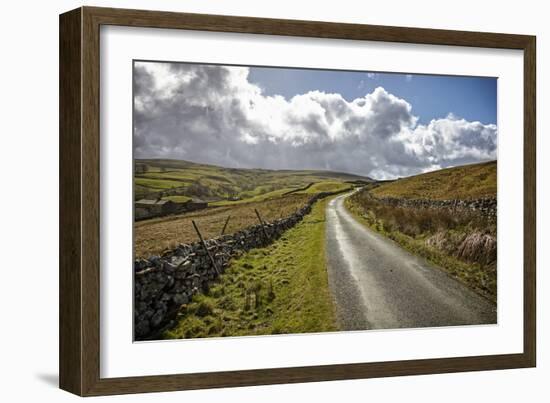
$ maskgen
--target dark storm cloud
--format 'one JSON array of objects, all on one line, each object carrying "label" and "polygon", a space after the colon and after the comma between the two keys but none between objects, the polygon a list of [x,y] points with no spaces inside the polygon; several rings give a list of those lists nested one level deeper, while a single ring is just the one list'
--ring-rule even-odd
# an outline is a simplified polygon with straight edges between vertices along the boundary
[{"label": "dark storm cloud", "polygon": [[379,87],[369,94],[348,103],[341,95],[314,91],[296,96],[289,100],[279,96],[265,96],[257,86],[248,82],[248,68],[164,63],[136,63],[134,74],[135,105],[134,136],[135,154],[137,158],[175,158],[225,166],[276,169],[326,169],[351,172],[383,178],[408,175],[445,166],[496,158],[496,126],[466,121],[450,115],[444,119],[433,120],[427,125],[418,125],[410,104]]}]

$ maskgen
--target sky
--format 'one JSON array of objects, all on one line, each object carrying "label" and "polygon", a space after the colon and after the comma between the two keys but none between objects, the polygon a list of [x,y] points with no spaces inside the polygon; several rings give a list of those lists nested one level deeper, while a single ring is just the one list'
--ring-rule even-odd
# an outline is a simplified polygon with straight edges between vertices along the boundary
[{"label": "sky", "polygon": [[397,97],[405,99],[413,106],[412,113],[419,117],[419,122],[426,124],[432,119],[446,117],[450,112],[469,120],[477,120],[486,124],[496,124],[497,113],[496,106],[497,80],[495,78],[433,75],[380,73],[301,69],[257,68],[250,68],[249,81],[259,86],[265,95],[283,95],[286,99],[318,89],[328,92],[341,94],[348,102],[360,97],[380,86]]},{"label": "sky", "polygon": [[346,172],[384,179],[407,176],[447,167],[496,159],[497,145],[497,78],[424,75],[414,74],[254,67],[158,62],[134,62],[134,154],[136,158],[170,158],[237,168],[292,169],[316,169]]}]

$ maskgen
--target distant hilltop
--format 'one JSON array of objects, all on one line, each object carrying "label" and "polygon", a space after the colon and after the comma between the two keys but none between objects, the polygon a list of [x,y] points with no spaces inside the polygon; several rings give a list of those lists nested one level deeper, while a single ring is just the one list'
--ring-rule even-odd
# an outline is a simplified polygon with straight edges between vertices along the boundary
[{"label": "distant hilltop", "polygon": [[379,197],[388,197],[412,199],[452,200],[461,199],[496,198],[497,188],[497,161],[486,162],[453,167],[390,181],[372,190],[372,194]]},{"label": "distant hilltop", "polygon": [[208,202],[238,201],[266,197],[266,195],[276,196],[290,193],[308,187],[327,189],[345,183],[352,184],[371,183],[374,179],[364,176],[340,172],[317,170],[281,170],[228,168],[180,160],[162,159],[135,159],[134,164],[134,199],[164,199],[180,202],[190,198],[199,198]]}]

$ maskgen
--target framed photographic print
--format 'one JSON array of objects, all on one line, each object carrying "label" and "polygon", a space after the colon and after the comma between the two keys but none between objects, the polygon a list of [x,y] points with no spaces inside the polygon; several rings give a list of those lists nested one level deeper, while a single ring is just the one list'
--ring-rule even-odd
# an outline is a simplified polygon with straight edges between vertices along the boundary
[{"label": "framed photographic print", "polygon": [[536,365],[535,288],[535,36],[83,7],[60,15],[60,388],[82,396],[529,367]]}]

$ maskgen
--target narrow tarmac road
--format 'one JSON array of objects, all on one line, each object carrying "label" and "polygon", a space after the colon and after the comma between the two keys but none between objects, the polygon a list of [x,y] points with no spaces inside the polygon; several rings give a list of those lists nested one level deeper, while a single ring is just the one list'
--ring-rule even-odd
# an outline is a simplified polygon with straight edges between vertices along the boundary
[{"label": "narrow tarmac road", "polygon": [[327,262],[330,286],[336,301],[339,324],[343,330],[406,328],[480,324],[493,324],[497,322],[496,307],[493,303],[477,294],[425,260],[406,251],[392,241],[367,228],[356,220],[347,210],[344,205],[344,199],[351,194],[349,193],[334,198],[327,206],[326,241]]}]

